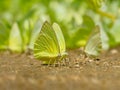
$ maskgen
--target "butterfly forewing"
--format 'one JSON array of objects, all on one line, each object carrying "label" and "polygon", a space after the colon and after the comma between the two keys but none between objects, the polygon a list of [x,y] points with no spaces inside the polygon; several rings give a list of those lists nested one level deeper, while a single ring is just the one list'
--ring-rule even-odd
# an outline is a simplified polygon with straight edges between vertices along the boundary
[{"label": "butterfly forewing", "polygon": [[91,35],[89,39],[86,44],[85,49],[84,48],[85,53],[91,56],[98,56],[99,55],[101,51],[102,45],[100,34],[100,30],[99,26],[96,26]]},{"label": "butterfly forewing", "polygon": [[52,58],[53,56],[53,58],[58,56],[59,52],[59,47],[55,33],[51,25],[46,21],[43,25],[40,32],[38,37],[34,45],[34,56],[37,58]]},{"label": "butterfly forewing", "polygon": [[56,36],[58,41],[59,47],[59,51],[61,55],[68,54],[64,51],[66,51],[66,49],[64,37],[60,28],[58,24],[57,23],[53,23],[53,28],[56,34]]}]

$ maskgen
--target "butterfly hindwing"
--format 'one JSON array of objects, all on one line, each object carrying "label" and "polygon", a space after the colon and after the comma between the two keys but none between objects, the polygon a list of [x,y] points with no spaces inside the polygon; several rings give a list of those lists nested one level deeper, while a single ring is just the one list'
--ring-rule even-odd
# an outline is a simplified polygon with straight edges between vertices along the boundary
[{"label": "butterfly hindwing", "polygon": [[100,30],[99,26],[96,26],[91,35],[87,42],[84,50],[87,55],[92,56],[98,56],[100,54],[102,47],[101,37],[100,34]]},{"label": "butterfly hindwing", "polygon": [[68,54],[64,51],[66,51],[65,41],[61,30],[58,24],[57,23],[53,23],[53,28],[56,34],[56,36],[58,41],[59,47],[59,51],[61,55],[63,55]]}]

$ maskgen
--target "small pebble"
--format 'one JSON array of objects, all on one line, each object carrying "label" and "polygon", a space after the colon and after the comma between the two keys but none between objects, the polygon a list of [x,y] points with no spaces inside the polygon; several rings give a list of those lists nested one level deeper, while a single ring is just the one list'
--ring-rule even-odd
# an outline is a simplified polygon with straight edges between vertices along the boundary
[{"label": "small pebble", "polygon": [[113,49],[109,52],[112,54],[117,54],[118,52],[118,50],[114,49]]},{"label": "small pebble", "polygon": [[75,68],[79,68],[81,66],[79,64],[75,64],[74,66]]}]

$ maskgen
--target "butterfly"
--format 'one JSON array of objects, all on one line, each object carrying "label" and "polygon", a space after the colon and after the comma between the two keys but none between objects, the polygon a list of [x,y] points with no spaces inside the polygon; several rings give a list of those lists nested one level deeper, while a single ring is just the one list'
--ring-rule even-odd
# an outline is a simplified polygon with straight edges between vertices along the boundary
[{"label": "butterfly", "polygon": [[51,64],[55,62],[57,60],[61,60],[66,56],[67,56],[65,41],[61,30],[58,24],[57,23],[53,23],[53,25],[52,25],[46,21],[43,23],[43,24],[37,39],[36,40],[34,44],[34,57],[38,59],[43,60],[43,63],[46,64]]},{"label": "butterfly", "polygon": [[100,55],[102,48],[102,42],[101,38],[100,27],[97,25],[94,29],[89,38],[84,48],[84,51],[86,55],[92,57],[96,57]]},{"label": "butterfly", "polygon": [[11,32],[10,30],[9,41],[9,49],[12,51],[18,52],[22,52],[22,38],[21,37],[20,30],[17,23],[15,22],[12,27]]}]

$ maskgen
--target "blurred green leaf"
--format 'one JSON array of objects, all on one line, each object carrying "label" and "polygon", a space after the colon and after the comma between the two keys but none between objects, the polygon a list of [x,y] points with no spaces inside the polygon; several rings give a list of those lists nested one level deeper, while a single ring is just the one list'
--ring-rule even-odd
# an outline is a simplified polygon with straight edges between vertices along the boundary
[{"label": "blurred green leaf", "polygon": [[81,26],[75,31],[74,32],[71,40],[69,41],[71,41],[70,45],[71,43],[71,48],[76,48],[77,46],[77,48],[81,46],[84,46],[86,43],[86,39],[87,41],[88,37],[93,29],[94,29],[95,25],[94,22],[90,16],[84,15],[83,18],[83,22]]},{"label": "blurred green leaf", "polygon": [[29,48],[33,50],[34,44],[35,41],[39,34],[41,27],[41,23],[39,19],[35,24],[33,30],[31,32],[30,39],[28,47]]},{"label": "blurred green leaf", "polygon": [[9,32],[9,28],[7,28],[1,21],[0,23],[0,49],[8,49],[8,40]]},{"label": "blurred green leaf", "polygon": [[[115,38],[114,39],[116,43],[116,44],[120,44],[120,18],[116,20],[113,26],[110,31],[111,36]],[[112,39],[111,41],[113,41]]]},{"label": "blurred green leaf", "polygon": [[90,7],[91,8],[94,10],[95,10],[101,7],[103,2],[105,1],[103,0],[85,0],[89,3],[88,4]]}]

